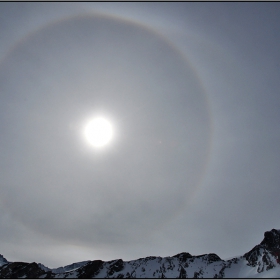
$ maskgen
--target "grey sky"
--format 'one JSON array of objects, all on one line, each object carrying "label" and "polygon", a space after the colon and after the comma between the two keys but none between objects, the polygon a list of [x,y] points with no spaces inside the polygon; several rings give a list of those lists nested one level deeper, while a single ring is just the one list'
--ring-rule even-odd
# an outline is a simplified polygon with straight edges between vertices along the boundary
[{"label": "grey sky", "polygon": [[[0,3],[0,139],[1,143],[0,228],[1,253],[9,260],[38,261],[52,268],[83,260],[122,258],[126,260],[153,255],[168,256],[184,251],[196,254],[215,252],[222,258],[243,254],[261,241],[264,231],[279,227],[279,165],[280,161],[279,92],[279,48],[280,40],[279,3]],[[100,114],[111,120],[115,133],[111,143],[101,151],[88,146],[83,136],[83,128],[87,119]]]}]

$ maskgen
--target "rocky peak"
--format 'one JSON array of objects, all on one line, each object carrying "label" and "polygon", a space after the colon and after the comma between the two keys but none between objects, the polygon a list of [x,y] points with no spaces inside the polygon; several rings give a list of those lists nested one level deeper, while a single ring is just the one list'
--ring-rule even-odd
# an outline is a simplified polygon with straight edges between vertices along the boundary
[{"label": "rocky peak", "polygon": [[255,247],[243,256],[248,261],[248,265],[255,267],[258,267],[258,272],[262,272],[262,271],[271,269],[277,265],[278,264],[280,264],[280,230],[273,229],[270,231],[268,231],[264,233],[264,238],[260,244],[255,246]]},{"label": "rocky peak", "polygon": [[264,238],[262,242],[259,244],[261,245],[268,249],[280,249],[280,230],[273,229],[270,231],[268,231],[264,233]]},{"label": "rocky peak", "polygon": [[45,274],[45,271],[41,269],[39,265],[35,262],[31,263],[19,262],[14,262],[8,264],[1,267],[0,276],[0,278],[38,278],[43,274]]},{"label": "rocky peak", "polygon": [[192,255],[189,253],[184,252],[177,254],[173,256],[173,258],[177,258],[180,260],[178,261],[185,262],[188,258],[192,258]]},{"label": "rocky peak", "polygon": [[0,254],[0,266],[6,264],[8,264],[9,263],[5,257],[4,259],[4,256]]}]

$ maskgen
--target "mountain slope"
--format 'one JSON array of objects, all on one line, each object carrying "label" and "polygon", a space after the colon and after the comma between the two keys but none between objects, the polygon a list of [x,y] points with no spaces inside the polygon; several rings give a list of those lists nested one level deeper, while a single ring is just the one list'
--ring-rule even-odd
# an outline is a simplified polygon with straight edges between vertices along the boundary
[{"label": "mountain slope", "polygon": [[0,277],[3,278],[280,278],[280,230],[272,229],[271,231],[265,232],[263,241],[258,245],[242,256],[236,257],[225,261],[215,254],[211,253],[197,256],[184,252],[171,257],[148,257],[130,261],[124,261],[120,259],[105,262],[101,260],[87,261],[72,264],[67,266],[54,269],[50,269],[39,263],[9,262],[0,254]]}]

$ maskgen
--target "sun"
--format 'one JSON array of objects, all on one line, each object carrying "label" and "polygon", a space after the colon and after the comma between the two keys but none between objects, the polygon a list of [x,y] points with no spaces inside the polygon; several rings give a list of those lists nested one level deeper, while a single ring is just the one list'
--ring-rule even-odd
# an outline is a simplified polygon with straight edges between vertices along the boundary
[{"label": "sun", "polygon": [[107,145],[111,140],[113,135],[113,131],[111,123],[106,119],[102,117],[97,117],[93,119],[92,119],[85,125],[84,134],[86,139],[88,143],[94,147],[98,148]]}]

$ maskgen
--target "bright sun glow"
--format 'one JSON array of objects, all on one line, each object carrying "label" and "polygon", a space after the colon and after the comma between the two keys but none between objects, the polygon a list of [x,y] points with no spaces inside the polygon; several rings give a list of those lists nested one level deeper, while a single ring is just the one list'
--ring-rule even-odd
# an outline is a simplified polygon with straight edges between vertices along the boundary
[{"label": "bright sun glow", "polygon": [[109,143],[112,138],[113,134],[112,126],[110,122],[102,117],[98,117],[93,119],[87,123],[84,130],[86,139],[89,143],[95,147],[102,147]]}]

